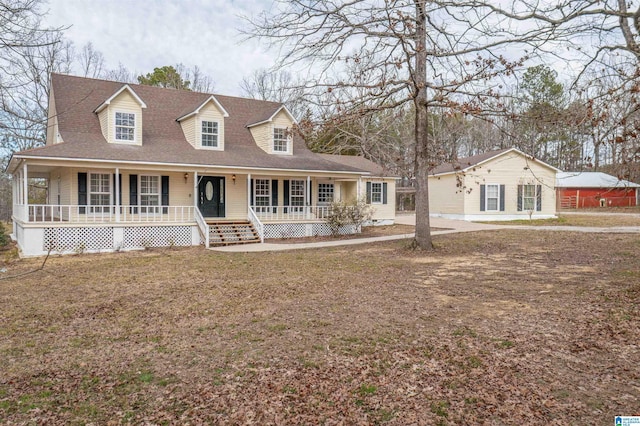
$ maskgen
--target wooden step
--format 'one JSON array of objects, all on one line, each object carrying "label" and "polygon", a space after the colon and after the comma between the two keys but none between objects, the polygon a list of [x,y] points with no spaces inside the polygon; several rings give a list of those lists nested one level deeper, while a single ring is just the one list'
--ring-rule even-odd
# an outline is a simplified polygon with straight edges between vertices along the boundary
[{"label": "wooden step", "polygon": [[220,221],[208,221],[209,231],[209,238],[210,246],[220,246],[234,244],[241,244],[256,243],[260,242],[260,238],[250,221],[234,220],[222,220]]}]

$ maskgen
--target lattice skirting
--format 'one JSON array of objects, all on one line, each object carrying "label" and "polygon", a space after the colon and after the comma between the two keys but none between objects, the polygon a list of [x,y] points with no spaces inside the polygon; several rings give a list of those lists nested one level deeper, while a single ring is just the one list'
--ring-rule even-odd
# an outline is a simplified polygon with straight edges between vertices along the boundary
[{"label": "lattice skirting", "polygon": [[59,228],[44,228],[43,250],[47,251],[49,250],[61,252],[78,252],[91,251],[112,250],[114,244],[113,231],[113,227],[97,227],[93,228],[87,227],[63,227]]},{"label": "lattice skirting", "polygon": [[[264,226],[264,239],[280,239],[305,237],[314,236],[327,236],[332,234],[330,226],[326,223],[266,223]],[[359,233],[361,231],[354,225],[344,225],[338,229],[338,234],[343,235]]]},{"label": "lattice skirting", "polygon": [[172,246],[190,246],[192,243],[191,227],[187,226],[145,226],[141,227],[138,226],[134,227],[128,227],[124,228],[123,248],[167,247]]}]

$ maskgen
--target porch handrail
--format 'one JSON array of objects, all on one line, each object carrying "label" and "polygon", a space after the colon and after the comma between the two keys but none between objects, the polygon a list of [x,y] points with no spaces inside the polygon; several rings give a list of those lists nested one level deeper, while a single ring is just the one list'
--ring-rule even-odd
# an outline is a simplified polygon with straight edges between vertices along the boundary
[{"label": "porch handrail", "polygon": [[260,238],[261,243],[264,243],[264,226],[262,222],[260,220],[251,206],[250,206],[248,210],[248,220],[252,223],[256,230]]},{"label": "porch handrail", "polygon": [[[90,223],[123,222],[141,223],[146,222],[176,222],[185,223],[194,221],[194,206],[123,206],[107,205],[101,206],[38,204],[29,204],[27,211],[27,218],[22,218],[25,222],[34,223]],[[119,212],[119,221],[115,213]]]},{"label": "porch handrail", "polygon": [[288,221],[311,220],[323,220],[329,215],[331,207],[327,205],[297,206],[288,205],[290,206],[251,206],[251,208],[259,219],[269,221]]},{"label": "porch handrail", "polygon": [[209,226],[207,225],[205,220],[200,211],[197,207],[196,209],[194,209],[195,213],[194,215],[200,231],[204,237],[205,241],[205,247],[209,249],[210,241]]}]

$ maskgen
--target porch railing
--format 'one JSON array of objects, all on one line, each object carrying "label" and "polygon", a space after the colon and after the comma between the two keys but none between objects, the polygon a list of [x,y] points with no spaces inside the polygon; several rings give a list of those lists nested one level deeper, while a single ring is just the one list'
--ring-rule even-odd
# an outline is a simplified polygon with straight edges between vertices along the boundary
[{"label": "porch railing", "polygon": [[327,217],[330,211],[330,206],[252,206],[251,208],[259,219],[265,221],[291,221],[314,220],[321,220]]},{"label": "porch railing", "polygon": [[256,214],[254,210],[250,206],[248,216],[248,220],[252,223],[258,234],[262,243],[264,242],[264,226]]},{"label": "porch railing", "polygon": [[29,205],[27,210],[18,208],[13,211],[27,211],[27,217],[18,217],[23,221],[31,223],[91,223],[114,222],[131,222],[135,223],[146,222],[191,222],[195,220],[194,214],[195,206],[189,206],[90,206],[68,205]]},{"label": "porch railing", "polygon": [[194,210],[195,214],[194,215],[200,231],[205,241],[205,247],[208,248],[210,244],[210,238],[209,227],[201,213],[199,209]]}]

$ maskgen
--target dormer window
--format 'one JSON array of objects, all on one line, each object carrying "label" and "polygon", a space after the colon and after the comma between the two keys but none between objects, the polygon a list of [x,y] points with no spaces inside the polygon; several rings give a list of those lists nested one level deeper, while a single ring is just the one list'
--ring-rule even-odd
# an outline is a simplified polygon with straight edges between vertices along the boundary
[{"label": "dormer window", "polygon": [[115,115],[115,140],[123,142],[135,142],[135,118],[136,118],[134,113],[116,112]]},{"label": "dormer window", "polygon": [[273,131],[273,152],[283,152],[285,153],[289,151],[288,146],[289,140],[288,133],[286,128],[279,128],[275,127]]},{"label": "dormer window", "polygon": [[218,148],[218,141],[219,131],[218,122],[212,121],[202,121],[201,134],[201,147],[209,147]]}]

